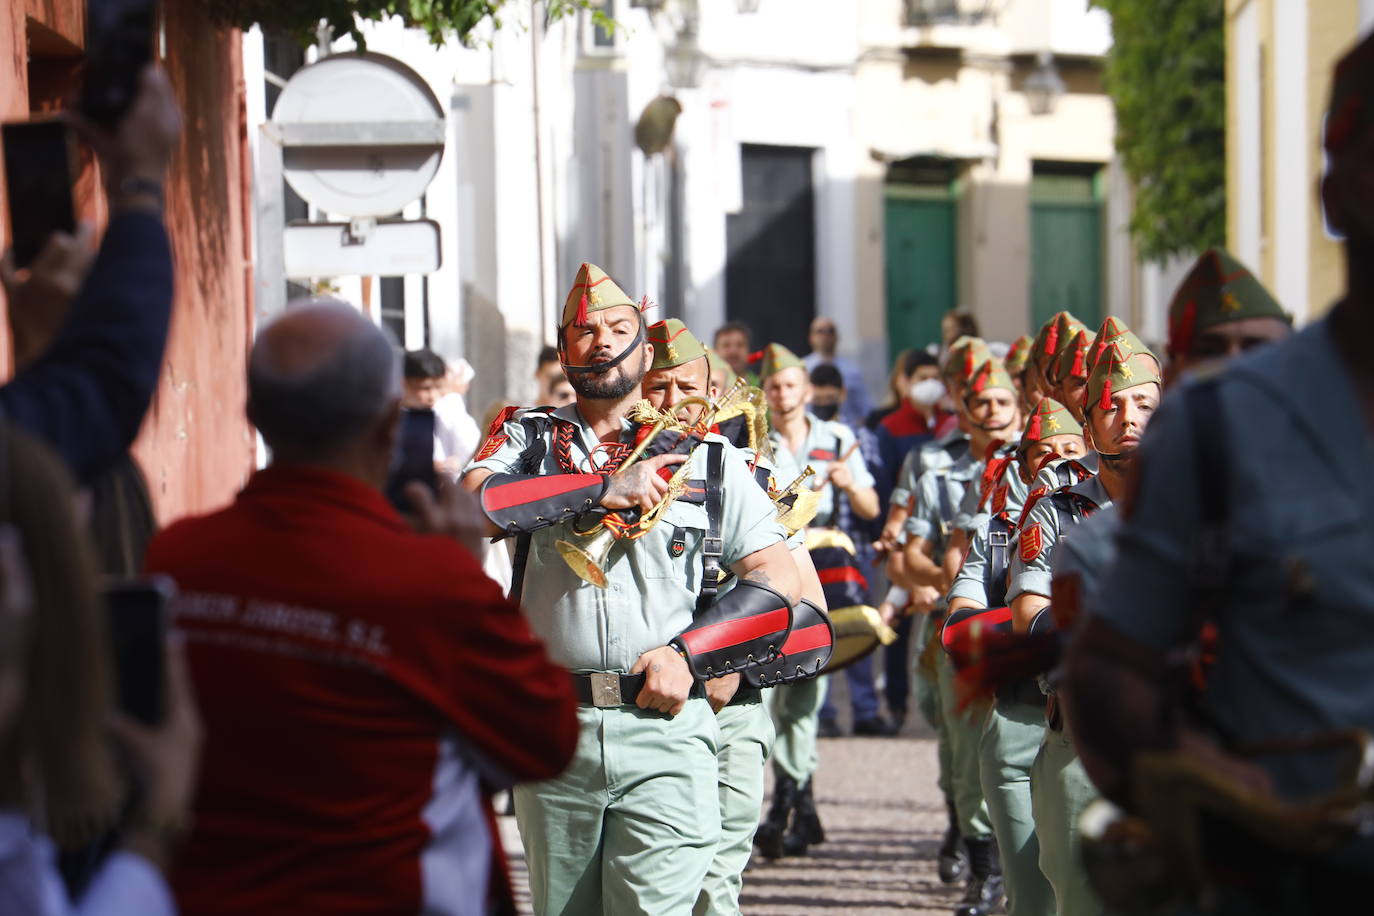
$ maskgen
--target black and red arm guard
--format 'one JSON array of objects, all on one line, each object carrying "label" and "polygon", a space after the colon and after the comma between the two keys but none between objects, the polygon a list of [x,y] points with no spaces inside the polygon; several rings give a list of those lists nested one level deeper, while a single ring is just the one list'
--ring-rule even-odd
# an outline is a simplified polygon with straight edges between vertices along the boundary
[{"label": "black and red arm guard", "polygon": [[1012,615],[1009,607],[993,608],[964,608],[947,615],[940,633],[941,645],[957,671],[980,662],[990,647],[1003,645],[1006,637],[1012,634]]},{"label": "black and red arm guard", "polygon": [[481,506],[490,521],[509,535],[526,533],[566,521],[598,508],[608,485],[608,477],[596,474],[523,475],[498,473],[489,476],[481,488]]},{"label": "black and red arm guard", "polygon": [[793,613],[789,602],[772,588],[749,580],[740,580],[735,586],[697,616],[692,625],[670,641],[669,645],[683,654],[695,678],[704,681],[775,661],[792,627]]},{"label": "black and red arm guard", "polygon": [[781,649],[782,656],[772,662],[751,668],[745,672],[744,677],[749,686],[758,688],[775,686],[814,677],[829,663],[833,651],[835,638],[833,626],[827,613],[812,602],[804,598],[793,608],[793,626]]}]

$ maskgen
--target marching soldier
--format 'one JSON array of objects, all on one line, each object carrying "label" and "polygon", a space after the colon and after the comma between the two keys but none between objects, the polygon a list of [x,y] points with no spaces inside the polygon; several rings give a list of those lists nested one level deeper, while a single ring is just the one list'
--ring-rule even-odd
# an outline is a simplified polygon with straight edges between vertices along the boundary
[{"label": "marching soldier", "polygon": [[1018,393],[1021,397],[1021,406],[1024,414],[1029,417],[1034,411],[1039,399],[1035,397],[1033,386],[1027,385],[1027,369],[1032,365],[1031,352],[1034,345],[1034,339],[1028,335],[1020,335],[1011,345],[1004,359],[1004,365],[1016,384]]},{"label": "marching soldier", "polygon": [[[878,514],[879,504],[873,480],[858,451],[853,431],[840,422],[817,420],[806,412],[811,390],[807,371],[800,358],[775,342],[764,349],[760,372],[770,411],[771,441],[775,455],[789,454],[797,467],[812,466],[823,485],[817,511],[808,531],[808,548],[814,532],[833,524],[838,499],[847,499],[856,515],[869,520]],[[818,764],[817,735],[819,711],[824,698],[825,683],[819,677],[773,689],[767,696],[777,733],[773,761],[776,780],[773,800],[756,836],[756,844],[764,855],[773,859],[782,854],[803,854],[808,846],[824,841],[824,832],[815,807],[812,778]]]},{"label": "marching soldier", "polygon": [[[1111,505],[1125,493],[1128,473],[1140,439],[1161,397],[1161,378],[1158,361],[1149,351],[1132,344],[1123,334],[1115,334],[1098,354],[1088,383],[1084,432],[1087,444],[1098,453],[1100,469],[1097,475],[1038,500],[1028,511],[1012,558],[1009,596],[1013,627],[1019,632],[1029,632],[1037,615],[1051,606],[1051,564],[1060,542],[1077,523]],[[1059,916],[1095,916],[1102,909],[1078,858],[1078,818],[1097,795],[1076,756],[1066,719],[1053,696],[1047,708],[1048,728],[1033,765],[1031,775],[1033,814],[1040,847],[1041,868],[1053,887]]]},{"label": "marching soldier", "polygon": [[[921,477],[911,516],[906,523],[907,544],[905,550],[909,584],[935,586],[943,595],[948,591],[950,577],[942,561],[953,534],[953,523],[966,490],[980,481],[983,456],[994,442],[1016,437],[1020,431],[1019,395],[1001,363],[991,358],[980,365],[963,389],[963,419],[970,436],[968,449],[951,467],[933,469]],[[954,688],[953,669],[943,652],[935,652],[936,693],[949,753],[948,760],[953,816],[969,862],[968,884],[958,912],[959,916],[983,916],[999,904],[1003,895],[1000,861],[979,778],[978,747],[986,708],[980,706],[960,712]],[[943,599],[927,623],[936,634],[945,611]]]},{"label": "marching soldier", "polygon": [[[1055,912],[1054,892],[1039,866],[1039,843],[1033,822],[1030,773],[1045,733],[1045,700],[1034,680],[1027,680],[1000,689],[986,721],[979,746],[979,777],[1001,856],[1009,916],[1052,916]],[[1016,459],[1010,481],[999,486],[991,507],[991,518],[974,534],[967,557],[948,595],[951,617],[966,609],[1005,608],[1008,572],[1016,525],[1030,484],[1037,470],[1051,455],[1071,459],[1082,457],[1086,449],[1080,424],[1061,403],[1045,397],[1037,406],[1016,449]]]},{"label": "marching soldier", "polygon": [[[774,725],[762,701],[762,689],[740,681],[740,674],[709,680],[705,690],[716,712],[720,735],[718,754],[721,837],[694,910],[695,916],[738,916],[743,873],[748,862],[764,796],[764,767],[774,740]],[[649,326],[647,336],[654,349],[654,358],[643,384],[644,396],[656,409],[667,410],[686,398],[708,396],[713,400],[723,393],[714,381],[708,351],[680,320],[669,319]],[[792,554],[798,565],[803,597],[824,608],[824,594],[798,533]],[[767,492],[770,464],[740,443],[741,450],[748,456],[756,478]],[[779,474],[786,481],[796,478],[789,468]],[[781,457],[790,464],[790,455]]]},{"label": "marching soldier", "polygon": [[1171,382],[1181,374],[1209,363],[1231,359],[1252,348],[1286,338],[1291,332],[1291,318],[1258,279],[1227,251],[1215,247],[1201,255],[1176,292],[1170,306],[1167,381]]},{"label": "marching soldier", "polygon": [[[641,310],[598,268],[584,263],[564,306],[558,332],[560,358],[578,396],[574,404],[552,411],[507,409],[466,472],[465,485],[481,492],[482,507],[499,531],[520,537],[516,578],[531,625],[556,660],[570,669],[580,700],[581,737],[573,761],[562,777],[518,788],[515,803],[536,913],[692,913],[720,837],[717,724],[702,684],[775,656],[789,629],[799,581],[772,503],[752,480],[744,459],[731,445],[678,432],[670,440],[685,442],[688,452],[630,461],[639,427],[629,419],[653,354]],[[598,526],[617,536],[598,568],[604,588],[588,582],[590,563],[575,572],[564,558]],[[689,476],[705,478],[703,503],[671,498],[670,484],[658,473],[686,460]],[[721,567],[736,574],[735,588],[715,593]],[[661,512],[661,522],[641,529],[642,512]]]},{"label": "marching soldier", "polygon": [[1034,340],[1029,362],[1036,370],[1030,374],[1037,388],[1037,397],[1053,397],[1055,393],[1051,377],[1054,361],[1067,343],[1076,332],[1086,330],[1086,326],[1067,311],[1058,312],[1040,328]]}]

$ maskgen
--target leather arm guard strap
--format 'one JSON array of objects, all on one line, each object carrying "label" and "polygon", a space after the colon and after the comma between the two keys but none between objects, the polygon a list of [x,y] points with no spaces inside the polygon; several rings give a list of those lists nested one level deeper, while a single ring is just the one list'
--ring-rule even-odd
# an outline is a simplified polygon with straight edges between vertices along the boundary
[{"label": "leather arm guard strap", "polygon": [[697,616],[693,624],[668,643],[684,655],[691,671],[698,680],[720,677],[758,665],[770,663],[776,659],[792,625],[792,608],[783,596],[767,586],[747,580],[740,580],[736,586]]},{"label": "leather arm guard strap", "polygon": [[835,638],[834,628],[826,612],[809,600],[803,598],[793,610],[793,624],[792,629],[782,647],[782,656],[773,662],[746,670],[744,677],[749,686],[758,688],[775,686],[814,677],[822,671],[829,662],[833,653]]},{"label": "leather arm guard strap", "polygon": [[527,533],[565,521],[597,508],[608,485],[608,478],[598,474],[580,475],[569,474],[537,475],[493,474],[482,484],[481,503],[484,512],[491,521],[508,534]]},{"label": "leather arm guard strap", "polygon": [[949,614],[944,621],[940,633],[941,645],[956,669],[961,669],[981,661],[988,651],[990,642],[1000,642],[1012,636],[1012,618],[1010,607],[991,608],[964,608]]}]

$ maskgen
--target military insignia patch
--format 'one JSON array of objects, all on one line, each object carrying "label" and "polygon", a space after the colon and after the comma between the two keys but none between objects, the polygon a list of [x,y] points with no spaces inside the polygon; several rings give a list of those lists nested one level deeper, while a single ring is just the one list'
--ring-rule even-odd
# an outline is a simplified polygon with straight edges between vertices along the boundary
[{"label": "military insignia patch", "polygon": [[828,462],[836,460],[836,455],[834,451],[820,448],[814,448],[808,455],[808,460],[821,461],[826,461]]},{"label": "military insignia patch", "polygon": [[484,444],[475,456],[473,460],[480,461],[490,457],[496,453],[505,443],[508,439],[508,435],[500,434],[489,435]]},{"label": "military insignia patch", "polygon": [[1021,532],[1019,539],[1020,557],[1023,562],[1032,562],[1039,556],[1043,549],[1043,538],[1040,523],[1035,523]]}]

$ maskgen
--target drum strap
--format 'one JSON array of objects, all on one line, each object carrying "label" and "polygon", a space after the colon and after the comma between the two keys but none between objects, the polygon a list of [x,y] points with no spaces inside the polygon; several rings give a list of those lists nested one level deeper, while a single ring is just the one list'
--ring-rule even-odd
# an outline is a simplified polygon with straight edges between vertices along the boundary
[{"label": "drum strap", "polygon": [[954,515],[951,497],[949,493],[949,473],[947,469],[936,470],[936,485],[940,516],[940,531],[943,539],[948,537],[948,526]]},{"label": "drum strap", "polygon": [[707,471],[705,483],[705,506],[707,517],[707,529],[702,549],[703,564],[702,585],[697,601],[697,614],[701,613],[715,601],[721,576],[721,559],[723,552],[723,543],[721,527],[723,471],[723,443],[713,441],[707,443]]},{"label": "drum strap", "polygon": [[1012,527],[1010,520],[1003,515],[997,515],[990,520],[988,530],[988,562],[986,568],[985,588],[989,607],[999,607],[1006,604],[1007,574],[1009,568]]}]

